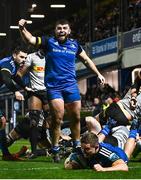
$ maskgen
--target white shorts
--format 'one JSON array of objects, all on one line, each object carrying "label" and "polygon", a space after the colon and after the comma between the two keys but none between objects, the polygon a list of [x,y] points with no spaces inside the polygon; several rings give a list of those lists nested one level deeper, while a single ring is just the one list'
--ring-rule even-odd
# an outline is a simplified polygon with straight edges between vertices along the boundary
[{"label": "white shorts", "polygon": [[124,146],[127,140],[129,135],[129,131],[127,127],[125,126],[116,126],[118,127],[114,127],[112,130],[112,136],[113,136],[117,139],[118,143],[118,147],[121,147],[119,148],[124,149]]}]

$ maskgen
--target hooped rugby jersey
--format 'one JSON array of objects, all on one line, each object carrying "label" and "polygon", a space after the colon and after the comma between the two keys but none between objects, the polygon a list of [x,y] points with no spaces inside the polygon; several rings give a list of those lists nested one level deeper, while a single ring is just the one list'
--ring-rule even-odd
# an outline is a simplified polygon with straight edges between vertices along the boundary
[{"label": "hooped rugby jersey", "polygon": [[30,87],[36,91],[41,90],[45,90],[46,88],[44,84],[44,80],[45,68],[45,57],[41,55],[37,52],[36,52],[29,54],[27,57],[25,64],[30,69],[29,73],[30,79]]}]

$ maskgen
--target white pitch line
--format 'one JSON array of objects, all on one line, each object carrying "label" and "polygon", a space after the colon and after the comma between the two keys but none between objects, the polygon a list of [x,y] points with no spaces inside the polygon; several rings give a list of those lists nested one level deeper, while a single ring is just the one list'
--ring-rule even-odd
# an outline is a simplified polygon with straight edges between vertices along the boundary
[{"label": "white pitch line", "polygon": [[141,169],[141,166],[136,166],[134,167],[129,167],[129,169]]},{"label": "white pitch line", "polygon": [[7,168],[0,168],[0,171],[10,171],[8,170],[12,171],[10,170],[15,171],[20,171],[18,170],[22,171],[26,171],[39,170],[52,170],[59,169],[59,167],[47,167],[49,168],[43,167],[39,167],[35,168],[17,168],[13,169]]},{"label": "white pitch line", "polygon": [[[8,168],[0,168],[0,171],[20,171],[18,170],[22,171],[26,171],[39,170],[50,170],[61,169],[58,167],[37,167],[33,168],[14,168],[16,169],[12,168],[14,169]],[[129,167],[129,169],[140,169],[141,167],[141,166],[137,166],[133,167]]]}]

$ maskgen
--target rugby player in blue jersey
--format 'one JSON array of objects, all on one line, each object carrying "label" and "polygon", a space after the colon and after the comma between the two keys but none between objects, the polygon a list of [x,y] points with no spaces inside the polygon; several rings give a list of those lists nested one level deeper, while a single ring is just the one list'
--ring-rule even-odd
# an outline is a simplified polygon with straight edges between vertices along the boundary
[{"label": "rugby player in blue jersey", "polygon": [[80,147],[80,114],[81,104],[80,95],[76,79],[75,66],[75,61],[78,57],[93,73],[96,73],[101,82],[101,83],[105,83],[105,79],[100,73],[93,62],[87,55],[83,48],[79,44],[76,40],[68,38],[71,33],[71,29],[68,20],[63,20],[57,21],[55,27],[55,36],[48,38],[47,36],[37,37],[33,36],[26,28],[26,20],[22,19],[19,22],[19,27],[20,33],[24,41],[35,46],[37,46],[44,49],[45,53],[46,62],[45,77],[45,85],[47,88],[48,98],[51,112],[52,116],[52,152],[54,155],[54,160],[56,161],[60,160],[58,158],[59,146],[58,144],[60,136],[60,129],[64,114],[64,106],[67,113],[71,120],[71,124],[70,126],[72,134],[74,151],[78,147]]},{"label": "rugby player in blue jersey", "polygon": [[[4,85],[5,84],[8,89],[14,93],[17,100],[24,100],[24,96],[20,93],[15,83],[16,82],[20,82],[18,77],[16,75],[18,67],[19,69],[24,64],[27,57],[27,50],[26,48],[22,46],[19,46],[15,48],[12,54],[13,55],[0,60],[0,86]],[[9,152],[6,146],[6,142],[5,131],[6,120],[2,112],[0,112],[0,147],[2,151],[2,153],[3,159],[14,160],[16,160]],[[27,90],[28,88],[26,89],[26,86],[23,87],[23,88]],[[19,84],[20,86],[20,83]]]},{"label": "rugby player in blue jersey", "polygon": [[82,149],[81,153],[71,153],[67,159],[65,161],[64,165],[66,169],[76,169],[89,168],[93,169],[97,171],[128,171],[128,167],[127,163],[135,147],[136,141],[137,130],[139,125],[139,121],[135,119],[134,119],[131,126],[130,130],[129,137],[125,146],[125,148],[123,151],[121,148],[113,146],[111,144],[101,142],[103,141],[105,137],[105,132],[104,134],[102,130],[99,135],[97,135],[92,132],[86,132],[86,133],[82,135],[81,141],[81,145]]}]

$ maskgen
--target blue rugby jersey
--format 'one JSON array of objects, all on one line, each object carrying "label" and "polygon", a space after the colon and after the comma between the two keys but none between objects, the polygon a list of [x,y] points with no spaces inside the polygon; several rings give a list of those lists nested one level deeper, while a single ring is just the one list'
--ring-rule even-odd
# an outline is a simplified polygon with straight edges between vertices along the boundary
[{"label": "blue rugby jersey", "polygon": [[0,70],[5,70],[9,72],[11,73],[9,74],[13,75],[11,76],[16,75],[17,71],[17,67],[12,56],[8,57],[5,58],[0,60]]},{"label": "blue rugby jersey", "polygon": [[[3,70],[4,70],[8,71],[11,75],[12,76],[16,75],[17,71],[17,67],[14,61],[12,56],[8,57],[7,57],[0,60],[0,71]],[[0,72],[0,88],[4,83]]]},{"label": "blue rugby jersey", "polygon": [[97,153],[92,157],[88,161],[88,163],[89,165],[92,169],[94,164],[101,164],[101,166],[105,167],[109,167],[113,164],[112,163],[119,159],[123,159],[122,160],[127,163],[128,162],[128,158],[124,151],[121,148],[112,146],[111,144],[105,143],[100,143],[100,148],[98,152],[99,153]]},{"label": "blue rugby jersey", "polygon": [[82,48],[78,43],[76,40],[70,39],[69,39],[63,43],[59,43],[57,39],[53,37],[49,38],[48,38],[45,36],[41,37],[38,37],[37,42],[38,40],[37,44],[45,49],[46,66],[45,71],[45,84],[48,89],[50,88],[54,88],[59,89],[67,87],[69,84],[71,85],[76,83],[75,62],[77,55],[81,53],[83,49]]}]

